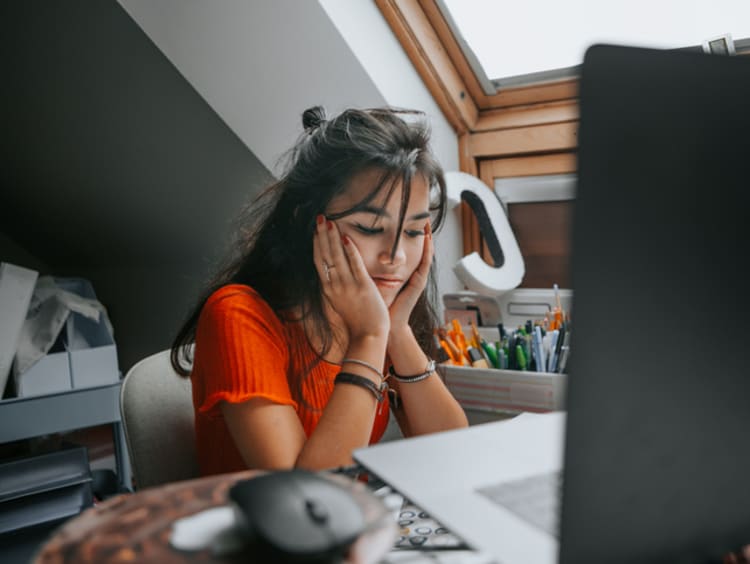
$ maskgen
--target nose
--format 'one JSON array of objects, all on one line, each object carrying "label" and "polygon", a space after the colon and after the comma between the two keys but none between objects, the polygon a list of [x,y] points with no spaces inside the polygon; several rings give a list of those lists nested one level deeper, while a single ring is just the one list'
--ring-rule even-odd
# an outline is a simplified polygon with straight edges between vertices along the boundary
[{"label": "nose", "polygon": [[387,245],[379,252],[379,260],[381,264],[399,266],[405,263],[406,259],[403,242],[403,238],[400,236],[396,245],[395,252],[393,252],[393,240],[390,240],[388,245]]}]

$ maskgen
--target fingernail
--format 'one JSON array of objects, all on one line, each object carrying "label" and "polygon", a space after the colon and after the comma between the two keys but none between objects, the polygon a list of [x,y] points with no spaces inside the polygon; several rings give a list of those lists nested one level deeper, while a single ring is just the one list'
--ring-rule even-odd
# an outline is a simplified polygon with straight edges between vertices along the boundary
[{"label": "fingernail", "polygon": [[325,219],[323,215],[321,214],[319,214],[316,219],[318,225],[322,225]]},{"label": "fingernail", "polygon": [[327,222],[327,226],[328,230],[332,230],[333,228],[333,222],[329,220]]},{"label": "fingernail", "polygon": [[342,236],[342,241],[344,245],[349,245],[349,243],[350,241],[348,236],[347,235],[343,235],[345,236]]}]

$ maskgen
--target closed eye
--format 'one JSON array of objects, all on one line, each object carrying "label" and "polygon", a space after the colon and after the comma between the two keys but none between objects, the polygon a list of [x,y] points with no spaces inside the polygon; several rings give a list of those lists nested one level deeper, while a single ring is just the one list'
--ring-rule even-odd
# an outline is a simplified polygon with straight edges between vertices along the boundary
[{"label": "closed eye", "polygon": [[424,230],[405,230],[405,234],[410,238],[414,238],[425,235]]},{"label": "closed eye", "polygon": [[378,228],[371,228],[358,223],[355,226],[357,230],[366,235],[375,235],[383,233],[384,229],[382,227]]}]

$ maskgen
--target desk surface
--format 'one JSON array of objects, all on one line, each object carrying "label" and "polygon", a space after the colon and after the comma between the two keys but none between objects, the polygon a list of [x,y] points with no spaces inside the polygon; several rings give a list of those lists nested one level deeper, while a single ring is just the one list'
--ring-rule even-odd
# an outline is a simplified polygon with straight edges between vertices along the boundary
[{"label": "desk surface", "polygon": [[34,560],[36,564],[49,563],[96,563],[114,561],[153,562],[214,562],[210,551],[178,553],[169,544],[172,523],[178,519],[225,503],[228,489],[239,480],[251,477],[255,473],[250,471],[240,473],[175,483],[160,487],[146,489],[134,494],[119,495],[85,511],[77,517],[65,523],[42,547]]},{"label": "desk surface", "polygon": [[[173,523],[177,520],[226,503],[229,488],[238,481],[258,475],[258,471],[246,471],[169,484],[111,498],[89,509],[60,527],[46,542],[32,560],[33,564],[80,564],[118,562],[132,562],[169,564],[174,563],[247,562],[247,554],[239,553],[230,556],[216,557],[209,548],[190,552],[176,550],[170,543]],[[358,562],[374,560],[366,555],[384,555],[394,543],[395,527],[393,522],[393,530],[377,530],[360,538],[353,548]]]}]

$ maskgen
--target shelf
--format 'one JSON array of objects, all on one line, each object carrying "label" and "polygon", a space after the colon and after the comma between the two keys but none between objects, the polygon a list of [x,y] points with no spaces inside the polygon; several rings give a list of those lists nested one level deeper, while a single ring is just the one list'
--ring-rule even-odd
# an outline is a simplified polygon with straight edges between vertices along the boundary
[{"label": "shelf", "polygon": [[55,433],[60,433],[105,424],[112,424],[118,478],[123,486],[130,488],[130,468],[122,425],[119,399],[120,395],[121,382],[104,386],[69,390],[54,394],[21,398],[13,398],[0,401],[0,444]]}]

